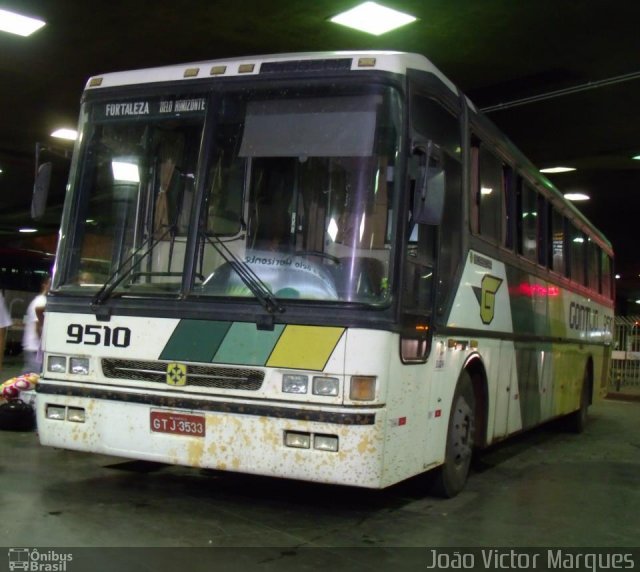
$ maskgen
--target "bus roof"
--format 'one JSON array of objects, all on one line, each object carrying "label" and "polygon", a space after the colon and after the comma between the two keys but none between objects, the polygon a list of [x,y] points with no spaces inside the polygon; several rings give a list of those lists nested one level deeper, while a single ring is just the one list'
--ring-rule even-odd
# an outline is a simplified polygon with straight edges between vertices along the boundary
[{"label": "bus roof", "polygon": [[172,81],[190,81],[195,79],[256,76],[277,71],[367,71],[376,70],[405,75],[408,68],[430,72],[440,78],[454,93],[458,93],[456,86],[424,56],[410,53],[387,51],[329,51],[325,52],[293,53],[255,56],[205,61],[135,70],[109,73],[91,77],[87,82],[86,89],[90,90],[109,87]]}]

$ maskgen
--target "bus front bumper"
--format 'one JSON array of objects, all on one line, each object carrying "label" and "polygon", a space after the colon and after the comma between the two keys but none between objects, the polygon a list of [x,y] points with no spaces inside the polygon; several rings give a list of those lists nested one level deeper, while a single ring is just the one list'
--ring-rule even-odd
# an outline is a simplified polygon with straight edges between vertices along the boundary
[{"label": "bus front bumper", "polygon": [[389,483],[382,483],[385,408],[303,407],[291,404],[205,399],[173,399],[120,390],[65,386],[64,391],[55,384],[39,384],[36,404],[38,431],[42,445],[165,463],[327,483],[379,488]]}]

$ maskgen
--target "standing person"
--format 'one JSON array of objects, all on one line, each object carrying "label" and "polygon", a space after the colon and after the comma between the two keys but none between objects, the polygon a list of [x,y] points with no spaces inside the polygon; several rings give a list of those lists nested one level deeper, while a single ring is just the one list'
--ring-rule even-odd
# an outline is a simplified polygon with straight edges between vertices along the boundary
[{"label": "standing person", "polygon": [[7,329],[12,323],[12,321],[3,298],[2,294],[0,292],[0,371],[2,370],[6,339]]},{"label": "standing person", "polygon": [[42,367],[42,355],[41,340],[44,317],[44,312],[46,304],[46,296],[49,290],[50,284],[50,278],[48,277],[43,280],[40,294],[33,299],[27,309],[24,320],[23,350],[24,354],[24,373],[41,373]]}]

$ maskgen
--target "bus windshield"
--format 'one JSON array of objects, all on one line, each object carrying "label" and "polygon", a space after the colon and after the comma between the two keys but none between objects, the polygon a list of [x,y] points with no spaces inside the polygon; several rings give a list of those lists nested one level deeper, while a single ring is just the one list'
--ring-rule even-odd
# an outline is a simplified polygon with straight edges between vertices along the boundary
[{"label": "bus windshield", "polygon": [[[64,290],[93,292],[111,282],[114,296],[176,294],[216,298],[252,298],[255,294],[245,275],[253,277],[277,298],[370,303],[383,303],[388,295],[394,216],[394,183],[401,128],[399,95],[391,88],[379,86],[332,86],[226,90],[218,93],[113,99],[87,104],[82,108],[84,149],[80,153],[69,239],[71,243],[57,286]],[[185,268],[193,268],[192,276],[184,277]]]}]

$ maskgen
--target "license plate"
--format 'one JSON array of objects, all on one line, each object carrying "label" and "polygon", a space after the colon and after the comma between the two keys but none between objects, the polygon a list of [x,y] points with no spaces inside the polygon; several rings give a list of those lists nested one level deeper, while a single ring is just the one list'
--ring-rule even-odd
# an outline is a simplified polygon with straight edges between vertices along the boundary
[{"label": "license plate", "polygon": [[201,437],[205,437],[205,418],[201,415],[152,410],[150,414],[150,427],[152,432],[167,433],[171,434]]}]

